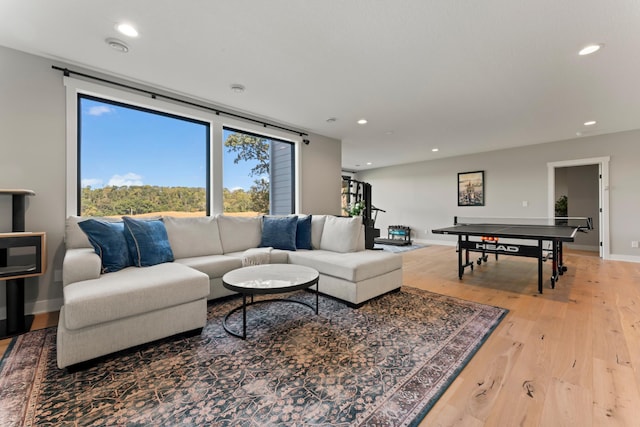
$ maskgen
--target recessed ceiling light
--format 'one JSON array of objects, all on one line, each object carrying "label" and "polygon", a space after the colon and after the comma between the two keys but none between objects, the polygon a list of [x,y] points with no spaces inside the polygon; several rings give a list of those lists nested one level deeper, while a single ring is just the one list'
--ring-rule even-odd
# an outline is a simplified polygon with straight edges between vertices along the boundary
[{"label": "recessed ceiling light", "polygon": [[591,120],[593,121],[590,121],[584,122],[584,125],[587,126],[591,126],[596,124],[598,122]]},{"label": "recessed ceiling light", "polygon": [[372,165],[372,162],[367,162],[366,165]]},{"label": "recessed ceiling light", "polygon": [[584,56],[584,55],[588,55],[596,52],[601,49],[604,45],[602,44],[592,44],[586,46],[582,49],[579,51],[579,55]]},{"label": "recessed ceiling light", "polygon": [[333,123],[337,121],[337,118],[333,117],[331,117],[325,120],[327,121],[325,122],[329,123]]},{"label": "recessed ceiling light", "polygon": [[358,120],[357,123],[361,125],[363,125],[367,123],[367,120],[363,118],[363,119]]},{"label": "recessed ceiling light", "polygon": [[388,131],[386,131],[385,134],[388,135],[393,135],[394,133],[394,131],[390,130]]},{"label": "recessed ceiling light", "polygon": [[432,148],[431,152],[432,151],[433,152],[437,152],[440,150],[437,148]]},{"label": "recessed ceiling light", "polygon": [[110,47],[115,50],[122,53],[126,53],[129,51],[129,47],[123,42],[117,39],[111,38],[107,38],[105,41],[109,46]]},{"label": "recessed ceiling light", "polygon": [[136,37],[138,36],[138,32],[132,25],[124,23],[123,23],[116,25],[116,28],[120,33],[129,37]]},{"label": "recessed ceiling light", "polygon": [[230,87],[233,92],[237,93],[241,93],[245,91],[245,86],[240,84],[232,84]]}]

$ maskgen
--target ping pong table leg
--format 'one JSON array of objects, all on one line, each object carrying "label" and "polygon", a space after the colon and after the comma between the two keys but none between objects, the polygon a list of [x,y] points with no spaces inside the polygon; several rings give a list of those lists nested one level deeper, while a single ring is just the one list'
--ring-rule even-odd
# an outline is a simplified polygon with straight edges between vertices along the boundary
[{"label": "ping pong table leg", "polygon": [[[465,266],[470,265],[469,258],[469,250],[467,249],[465,249],[465,263],[463,267],[463,271],[464,271],[464,267],[467,267]],[[468,235],[466,238],[467,242],[468,240]]]},{"label": "ping pong table leg", "polygon": [[463,252],[461,241],[462,243],[462,236],[458,234],[458,267],[459,279],[461,280],[464,273],[464,269],[462,259],[462,250]]},{"label": "ping pong table leg", "polygon": [[551,284],[551,288],[554,289],[555,288],[555,284],[558,280],[559,279],[558,270],[558,255],[559,257],[558,243],[555,239],[552,242],[552,269]]},{"label": "ping pong table leg", "polygon": [[563,242],[559,240],[558,245],[558,273],[563,276],[563,273],[567,271],[567,267],[564,265],[563,260]]},{"label": "ping pong table leg", "polygon": [[542,287],[543,279],[543,248],[542,241],[538,239],[538,290],[541,295],[543,292],[543,285]]}]

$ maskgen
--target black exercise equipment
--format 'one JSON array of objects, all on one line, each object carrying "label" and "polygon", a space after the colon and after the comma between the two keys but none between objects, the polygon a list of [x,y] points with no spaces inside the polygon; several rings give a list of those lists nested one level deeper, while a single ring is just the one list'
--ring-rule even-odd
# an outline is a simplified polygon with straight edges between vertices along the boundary
[{"label": "black exercise equipment", "polygon": [[[356,203],[364,202],[364,209],[362,213],[363,223],[365,226],[365,249],[374,249],[374,239],[380,235],[380,230],[375,227],[375,220],[377,216],[377,212],[383,210],[373,207],[371,202],[372,192],[372,188],[370,184],[362,181],[355,180],[348,176],[342,176],[343,200],[343,206],[349,206]],[[372,216],[372,212],[375,212],[375,216]]]}]

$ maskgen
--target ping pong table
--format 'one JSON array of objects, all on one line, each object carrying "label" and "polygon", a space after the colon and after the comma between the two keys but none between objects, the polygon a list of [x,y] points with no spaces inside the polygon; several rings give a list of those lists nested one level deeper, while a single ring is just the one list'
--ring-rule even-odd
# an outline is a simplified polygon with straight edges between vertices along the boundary
[{"label": "ping pong table", "polygon": [[[563,243],[574,241],[577,232],[592,229],[592,218],[574,217],[536,218],[523,219],[513,218],[492,219],[486,218],[465,219],[454,216],[454,226],[432,230],[434,234],[454,235],[458,236],[457,248],[459,280],[463,277],[465,268],[470,267],[472,271],[474,264],[469,258],[469,252],[481,252],[481,257],[477,260],[478,265],[487,260],[487,254],[504,255],[538,258],[538,292],[543,294],[543,262],[550,258],[552,263],[551,288],[555,288],[555,284],[567,269],[563,264]],[[509,242],[502,242],[498,239],[535,241],[537,244],[517,244]]]}]

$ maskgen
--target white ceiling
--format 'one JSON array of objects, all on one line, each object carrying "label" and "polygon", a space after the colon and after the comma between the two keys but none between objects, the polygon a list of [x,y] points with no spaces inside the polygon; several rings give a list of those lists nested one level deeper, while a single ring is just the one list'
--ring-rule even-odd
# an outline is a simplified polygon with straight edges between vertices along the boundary
[{"label": "white ceiling", "polygon": [[[134,0],[0,0],[0,45],[113,74],[284,123],[308,131],[343,140],[343,168],[353,171],[477,152],[575,138],[578,132],[585,136],[640,128],[640,0],[495,0],[473,1],[451,0],[266,0]],[[128,21],[137,27],[141,35],[133,40],[117,33],[115,24]],[[131,47],[126,55],[108,48],[104,39],[116,36]],[[578,50],[589,43],[605,43],[605,48],[592,56],[578,56]],[[229,89],[234,82],[247,87],[240,95]],[[599,123],[587,129],[582,123],[595,119]],[[369,120],[365,126],[355,124],[360,117]]]}]

